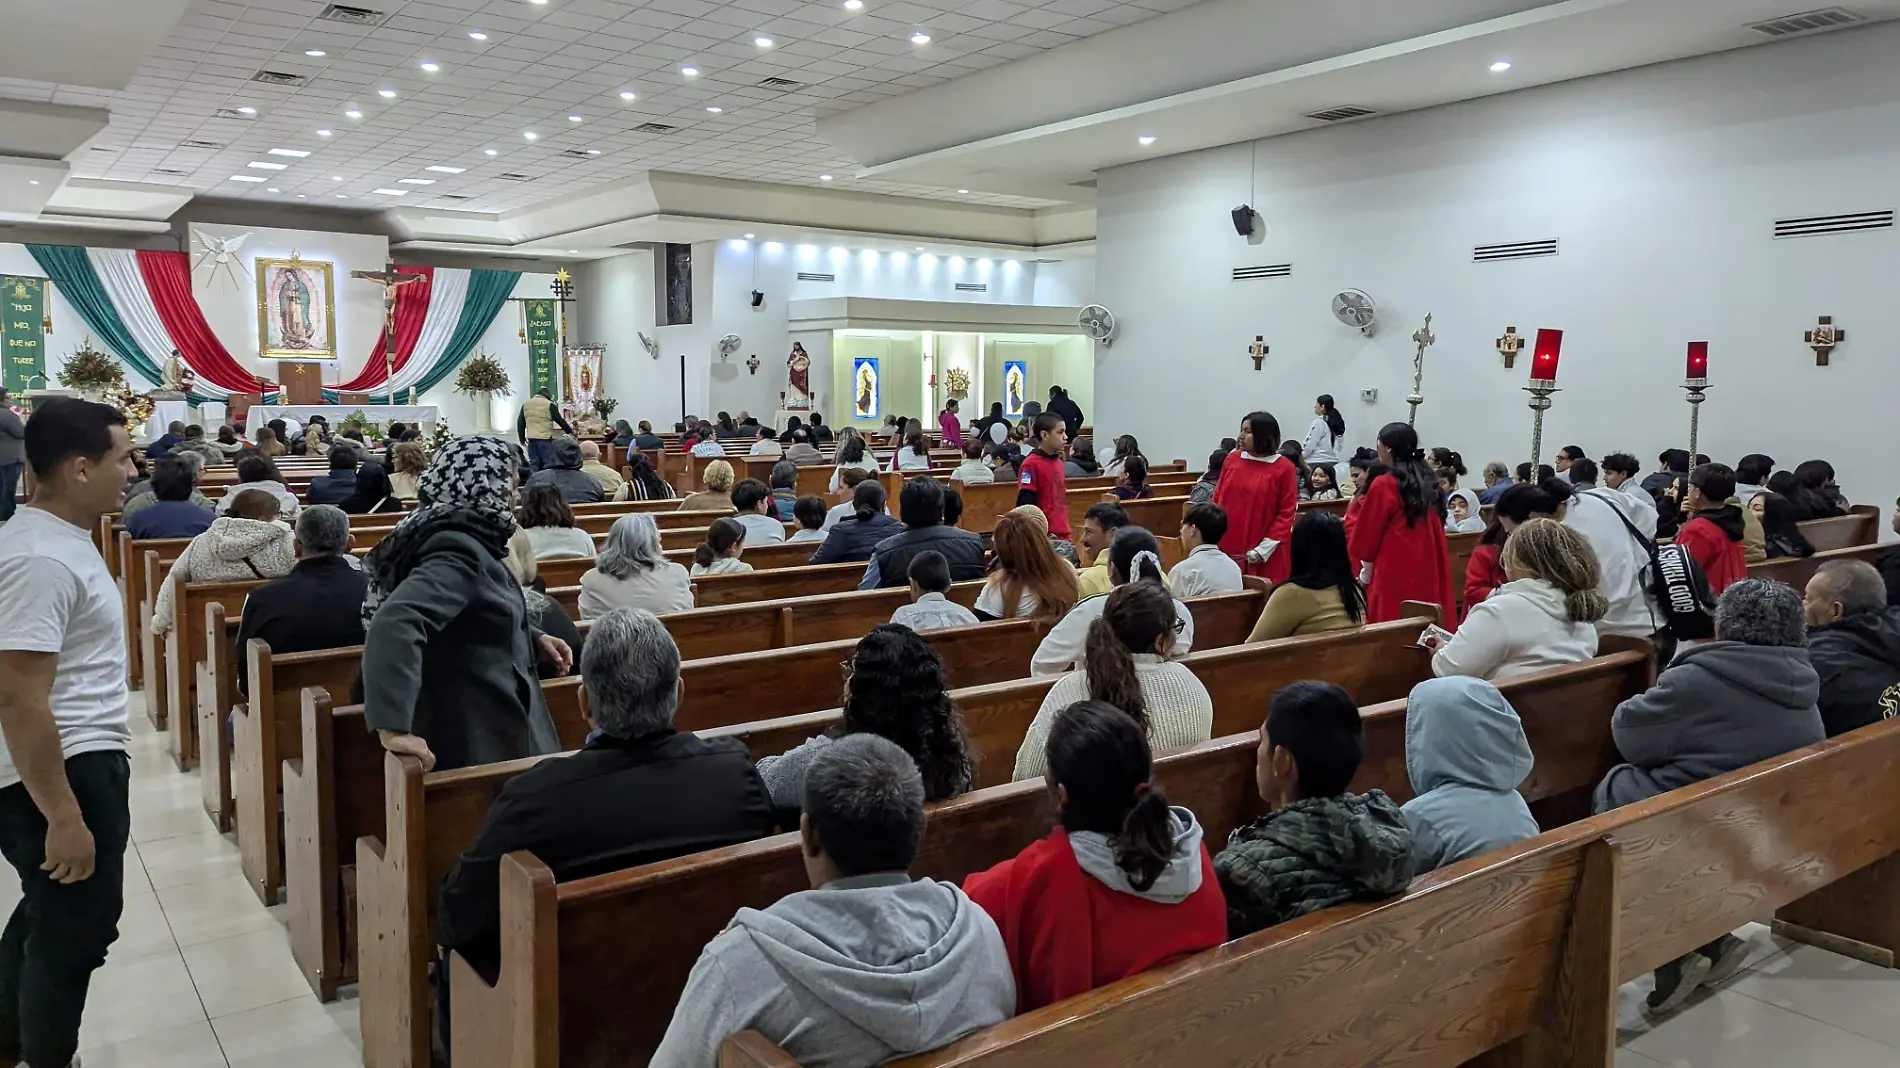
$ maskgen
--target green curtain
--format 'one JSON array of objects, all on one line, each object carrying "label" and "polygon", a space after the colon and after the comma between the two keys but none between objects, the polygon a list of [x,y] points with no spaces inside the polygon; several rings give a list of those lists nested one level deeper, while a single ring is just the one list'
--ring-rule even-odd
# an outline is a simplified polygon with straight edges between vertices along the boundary
[{"label": "green curtain", "polygon": [[451,374],[472,351],[500,313],[521,276],[519,271],[477,269],[473,271],[463,311],[444,356],[414,387],[418,395],[426,392]]}]

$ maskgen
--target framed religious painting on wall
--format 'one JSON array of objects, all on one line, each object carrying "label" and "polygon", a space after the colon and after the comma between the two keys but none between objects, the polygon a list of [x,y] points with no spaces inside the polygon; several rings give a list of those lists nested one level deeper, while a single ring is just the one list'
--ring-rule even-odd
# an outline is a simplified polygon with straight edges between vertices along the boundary
[{"label": "framed religious painting on wall", "polygon": [[1027,391],[1027,371],[1025,361],[1009,360],[1004,363],[1004,384],[1005,388],[1004,415],[1014,418],[1021,417],[1024,413]]},{"label": "framed religious painting on wall", "polygon": [[877,418],[880,414],[879,379],[879,360],[872,357],[858,357],[853,360],[853,377],[854,417],[861,419]]},{"label": "framed religious painting on wall", "polygon": [[255,276],[258,291],[259,357],[332,359],[336,357],[333,263],[302,260],[294,254],[288,259],[257,259]]}]

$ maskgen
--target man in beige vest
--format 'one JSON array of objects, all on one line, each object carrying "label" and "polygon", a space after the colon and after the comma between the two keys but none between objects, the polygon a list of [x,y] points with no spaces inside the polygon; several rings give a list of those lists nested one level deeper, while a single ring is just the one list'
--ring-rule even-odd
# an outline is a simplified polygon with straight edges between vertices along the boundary
[{"label": "man in beige vest", "polygon": [[549,392],[543,388],[527,399],[521,407],[517,425],[518,434],[527,452],[532,470],[539,471],[549,463],[552,457],[551,449],[556,427],[570,435],[574,435],[573,429],[562,416],[558,407],[551,399]]}]

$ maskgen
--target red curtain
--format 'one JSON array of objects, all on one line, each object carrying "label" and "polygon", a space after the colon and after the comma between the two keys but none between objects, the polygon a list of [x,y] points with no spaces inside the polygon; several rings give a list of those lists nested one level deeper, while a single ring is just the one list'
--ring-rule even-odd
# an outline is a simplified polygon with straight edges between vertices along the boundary
[{"label": "red curtain", "polygon": [[[256,392],[259,388],[259,378],[236,361],[225,348],[205,320],[192,288],[189,257],[183,252],[141,250],[137,254],[138,265],[158,313],[186,365],[204,381],[230,392]],[[165,353],[152,353],[153,358],[162,362]]]},{"label": "red curtain", "polygon": [[[396,344],[395,369],[401,369],[411,357],[425,319],[431,298],[433,269],[428,267],[398,266],[396,271],[421,274],[422,280],[402,285],[397,289],[394,313],[394,336]],[[384,385],[388,377],[385,362],[385,338],[380,334],[367,362],[354,379],[333,387],[340,392],[367,392]]]}]

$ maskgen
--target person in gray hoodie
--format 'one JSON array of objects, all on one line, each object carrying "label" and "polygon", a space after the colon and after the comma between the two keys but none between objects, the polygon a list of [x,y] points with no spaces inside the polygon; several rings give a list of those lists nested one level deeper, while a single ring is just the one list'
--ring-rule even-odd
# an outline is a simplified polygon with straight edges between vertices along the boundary
[{"label": "person in gray hoodie", "polygon": [[761,1033],[806,1068],[852,1068],[928,1050],[1011,1017],[1016,997],[1007,953],[993,920],[953,884],[908,876],[923,826],[924,784],[909,756],[893,743],[876,735],[856,734],[835,741],[814,757],[806,773],[800,834],[812,890],[791,894],[764,910],[742,909],[697,961],[650,1068],[713,1068],[722,1040],[747,1028]]},{"label": "person in gray hoodie", "polygon": [[563,436],[552,441],[550,461],[527,480],[526,486],[549,484],[558,488],[568,503],[597,503],[607,499],[600,480],[582,470],[582,454],[579,441]]},{"label": "person in gray hoodie", "polygon": [[[1627,763],[1612,768],[1594,792],[1596,813],[1631,804],[1821,741],[1826,736],[1818,704],[1820,679],[1810,661],[1801,595],[1785,584],[1767,579],[1741,579],[1724,590],[1716,609],[1715,640],[1682,650],[1647,692],[1623,701],[1612,716],[1612,737]],[[1698,986],[1718,984],[1733,975],[1746,961],[1747,943],[1729,934],[1657,969],[1656,986],[1644,1005],[1651,1014],[1667,1013],[1680,1005]]]},{"label": "person in gray hoodie", "polygon": [[1406,764],[1415,796],[1400,807],[1412,835],[1413,876],[1538,835],[1540,831],[1517,787],[1530,775],[1534,758],[1517,713],[1493,684],[1469,677],[1448,677],[1424,681],[1411,690],[1406,709]]}]

